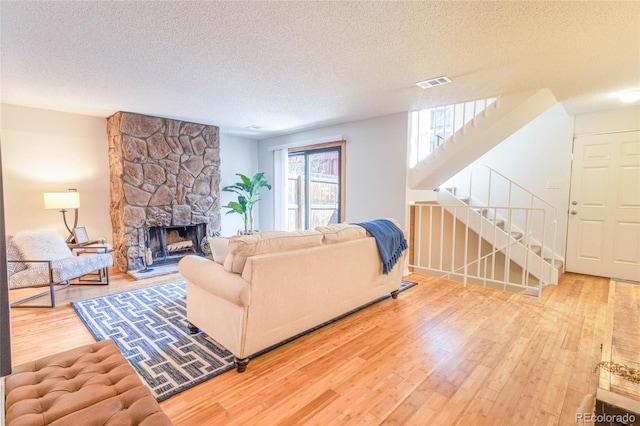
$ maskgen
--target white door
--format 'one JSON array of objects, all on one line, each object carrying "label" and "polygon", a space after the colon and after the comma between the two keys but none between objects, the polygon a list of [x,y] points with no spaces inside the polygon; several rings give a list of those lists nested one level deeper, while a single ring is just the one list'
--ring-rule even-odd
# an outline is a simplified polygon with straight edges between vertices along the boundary
[{"label": "white door", "polygon": [[640,131],[611,134],[580,136],[574,140],[574,146],[568,224],[568,235],[566,261],[566,271],[636,281],[640,281]]}]

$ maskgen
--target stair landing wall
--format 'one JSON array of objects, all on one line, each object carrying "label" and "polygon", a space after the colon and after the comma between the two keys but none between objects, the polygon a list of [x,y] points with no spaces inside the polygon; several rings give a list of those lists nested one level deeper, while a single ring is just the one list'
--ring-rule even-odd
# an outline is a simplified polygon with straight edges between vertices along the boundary
[{"label": "stair landing wall", "polygon": [[565,111],[563,106],[558,103],[553,107],[501,143],[479,158],[478,161],[499,172],[551,204],[556,208],[558,225],[557,225],[556,252],[564,258],[566,244],[567,218],[570,200],[571,161],[572,151],[574,118]]}]

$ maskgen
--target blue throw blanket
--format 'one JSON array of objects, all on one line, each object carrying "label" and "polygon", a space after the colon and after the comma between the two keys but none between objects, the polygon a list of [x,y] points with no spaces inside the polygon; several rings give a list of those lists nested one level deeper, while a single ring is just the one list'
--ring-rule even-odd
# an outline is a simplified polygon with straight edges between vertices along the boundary
[{"label": "blue throw blanket", "polygon": [[383,273],[387,274],[392,270],[394,266],[400,259],[403,251],[408,248],[407,242],[401,229],[396,226],[393,222],[382,219],[379,219],[368,222],[356,223],[356,224],[366,229],[375,239],[383,265]]}]

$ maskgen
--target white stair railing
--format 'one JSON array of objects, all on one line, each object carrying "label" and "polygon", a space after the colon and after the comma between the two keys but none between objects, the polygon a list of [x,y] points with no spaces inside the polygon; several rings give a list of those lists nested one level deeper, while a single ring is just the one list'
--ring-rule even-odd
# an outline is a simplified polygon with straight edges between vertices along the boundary
[{"label": "white stair railing", "polygon": [[[416,272],[421,272],[469,283],[540,296],[542,288],[553,280],[552,266],[542,257],[528,249],[535,236],[546,234],[533,227],[535,223],[545,223],[546,209],[536,208],[482,207],[480,211],[476,208],[464,205],[443,205],[431,203],[417,203],[412,205],[414,229],[413,236],[413,255],[409,266]],[[495,226],[495,222],[482,214],[482,209],[505,212],[506,217],[523,216],[525,225],[519,235],[513,235]]]},{"label": "white stair railing", "polygon": [[[458,198],[464,200],[469,206],[486,206],[488,218],[496,222],[504,221],[503,228],[509,232],[520,232],[527,227],[527,217],[520,214],[513,215],[514,210],[509,209],[518,208],[541,209],[545,211],[545,216],[533,218],[532,228],[537,230],[532,236],[529,247],[540,247],[541,251],[540,255],[554,265],[563,259],[557,254],[557,231],[558,217],[556,207],[547,201],[495,170],[479,162],[475,162],[459,173],[439,188],[452,192]],[[502,205],[504,209],[493,207]]]},{"label": "white stair railing", "polygon": [[498,102],[498,97],[483,99],[411,112],[411,130],[410,167],[414,167],[419,162],[423,160],[431,153],[435,154],[436,149],[449,139],[455,141],[456,131],[464,134],[466,125],[475,126],[477,117],[481,114],[486,116],[488,106]]}]

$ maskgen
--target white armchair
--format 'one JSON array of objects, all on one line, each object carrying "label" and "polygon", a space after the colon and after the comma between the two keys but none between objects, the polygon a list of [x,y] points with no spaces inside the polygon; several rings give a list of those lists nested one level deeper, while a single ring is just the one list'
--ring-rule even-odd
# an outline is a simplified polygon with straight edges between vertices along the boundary
[{"label": "white armchair", "polygon": [[[35,231],[26,231],[18,233],[14,236],[7,236],[6,241],[7,251],[9,290],[30,287],[50,287],[46,291],[12,302],[10,307],[55,307],[55,291],[68,287],[71,279],[80,278],[91,273],[97,273],[99,280],[98,284],[109,285],[109,268],[114,263],[111,255],[106,253],[106,247],[103,253],[82,254],[73,252],[67,245],[62,237],[53,228]],[[50,305],[23,305],[24,303],[43,296],[50,294]]]}]

